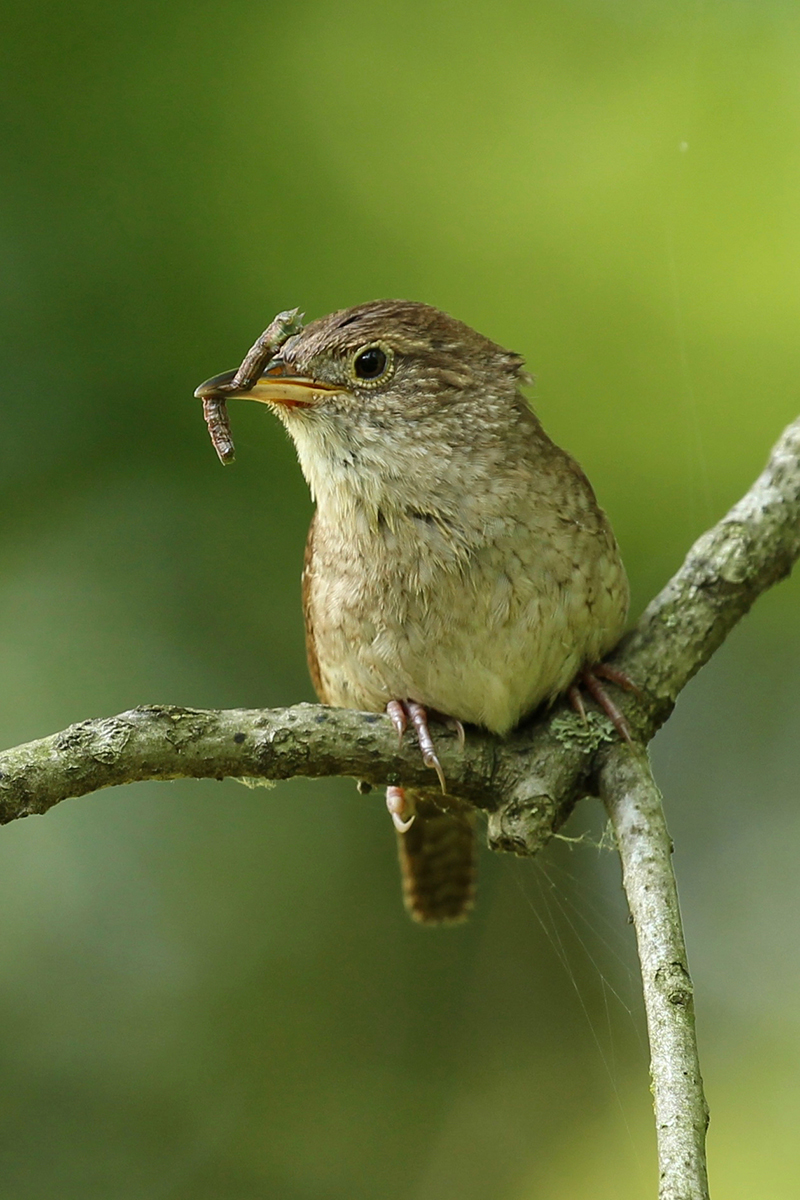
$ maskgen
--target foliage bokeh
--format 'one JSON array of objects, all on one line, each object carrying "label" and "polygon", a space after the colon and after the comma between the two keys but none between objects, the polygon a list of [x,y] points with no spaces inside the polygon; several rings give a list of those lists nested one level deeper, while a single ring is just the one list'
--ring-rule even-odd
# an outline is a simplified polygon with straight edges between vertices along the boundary
[{"label": "foliage bokeh", "polygon": [[[694,537],[743,492],[798,404],[799,14],[780,0],[446,2],[226,3],[31,3],[3,5],[2,228],[0,294],[4,426],[0,446],[0,738],[8,745],[144,702],[265,707],[309,698],[297,585],[310,501],[282,429],[255,405],[234,412],[238,464],[224,471],[214,458],[191,390],[204,377],[234,365],[277,309],[299,305],[310,317],[380,295],[426,299],[524,354],[537,377],[534,404],[551,434],[579,457],[612,517],[632,578],[634,615],[675,568]],[[479,909],[458,931],[419,931],[401,913],[392,834],[379,800],[337,781],[248,791],[236,783],[144,785],[69,803],[0,835],[0,1188],[13,1198],[434,1198],[630,1198],[655,1192],[646,1056],[633,950],[612,853],[600,848],[601,814],[584,804],[568,830],[586,841],[556,845],[540,864],[485,857]],[[712,1123],[711,1184],[729,1198],[796,1196],[800,1176],[794,1131],[800,1118],[797,883],[798,582],[767,596],[688,691],[653,748],[676,846]]]}]

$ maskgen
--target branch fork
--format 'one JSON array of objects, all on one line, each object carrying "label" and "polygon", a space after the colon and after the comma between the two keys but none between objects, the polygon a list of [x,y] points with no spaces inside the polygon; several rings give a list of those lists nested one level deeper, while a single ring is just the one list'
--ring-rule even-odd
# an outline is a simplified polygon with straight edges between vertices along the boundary
[{"label": "branch fork", "polygon": [[[455,732],[437,731],[436,749],[451,794],[487,812],[489,844],[494,849],[533,855],[555,834],[582,794],[601,794],[611,819],[623,865],[623,880],[637,933],[648,1022],[659,1153],[661,1200],[705,1200],[708,1194],[703,1146],[707,1118],[695,1043],[692,993],[663,810],[644,747],[670,714],[680,691],[711,656],[761,593],[788,575],[800,555],[800,418],[786,428],[760,477],[725,517],[696,541],[682,566],[616,648],[609,665],[638,684],[640,697],[618,691],[618,704],[638,746],[620,744],[606,718],[590,711],[587,725],[563,702],[503,740],[472,730],[463,748]],[[72,726],[62,732],[0,753],[0,823],[44,812],[63,799],[138,780],[227,777],[272,779],[349,775],[368,785],[432,788],[431,773],[408,738],[399,748],[390,717],[303,704],[279,710],[202,710],[155,705]]]}]

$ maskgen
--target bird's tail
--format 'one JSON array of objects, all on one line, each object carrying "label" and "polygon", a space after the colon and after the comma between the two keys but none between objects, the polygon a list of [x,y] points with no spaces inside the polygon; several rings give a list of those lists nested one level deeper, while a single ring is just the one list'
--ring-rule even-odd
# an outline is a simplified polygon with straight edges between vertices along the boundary
[{"label": "bird's tail", "polygon": [[408,791],[407,798],[416,815],[408,831],[397,834],[405,908],[415,921],[426,924],[454,923],[465,919],[473,906],[477,871],[477,845],[474,810],[439,795],[434,800],[428,792]]}]

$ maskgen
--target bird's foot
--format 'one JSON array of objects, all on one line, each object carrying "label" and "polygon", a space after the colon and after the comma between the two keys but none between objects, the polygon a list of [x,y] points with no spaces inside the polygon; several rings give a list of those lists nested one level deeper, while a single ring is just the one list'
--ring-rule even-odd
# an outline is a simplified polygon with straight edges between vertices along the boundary
[{"label": "bird's foot", "polygon": [[[441,787],[442,793],[446,793],[446,781],[428,725],[428,715],[425,708],[417,702],[392,700],[387,703],[386,710],[398,734],[399,743],[401,742],[409,721],[413,725],[425,765],[435,770]],[[460,722],[456,722],[456,731],[459,737],[459,741],[463,746],[464,730]]]},{"label": "bird's foot", "polygon": [[623,689],[641,697],[641,691],[627,674],[607,664],[601,663],[582,669],[567,693],[570,702],[583,721],[587,721],[586,711],[580,690],[583,686],[609,718],[622,739],[633,746],[630,728],[625,717],[602,684],[601,679],[605,679]]},{"label": "bird's foot", "polygon": [[466,738],[464,726],[461,721],[456,718],[447,717],[443,719],[447,728],[456,734],[460,751],[464,752]]},{"label": "bird's foot", "polygon": [[591,668],[593,674],[614,683],[623,690],[633,693],[639,699],[643,699],[643,693],[633,679],[625,672],[607,663],[601,662]]},{"label": "bird's foot", "polygon": [[415,819],[415,806],[412,798],[403,787],[395,786],[388,786],[386,790],[386,804],[395,828],[400,833],[404,833],[409,830]]}]

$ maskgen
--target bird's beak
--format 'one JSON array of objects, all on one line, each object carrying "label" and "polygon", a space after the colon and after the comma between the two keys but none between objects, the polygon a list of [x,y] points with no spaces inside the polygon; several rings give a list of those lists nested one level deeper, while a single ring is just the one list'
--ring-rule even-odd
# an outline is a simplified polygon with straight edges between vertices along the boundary
[{"label": "bird's beak", "polygon": [[242,389],[234,389],[230,386],[235,376],[235,371],[224,372],[207,380],[196,389],[194,394],[197,399],[242,399],[291,407],[311,407],[328,394],[334,393],[342,389],[309,377],[292,374],[289,365],[278,360],[271,363],[252,386]]}]

